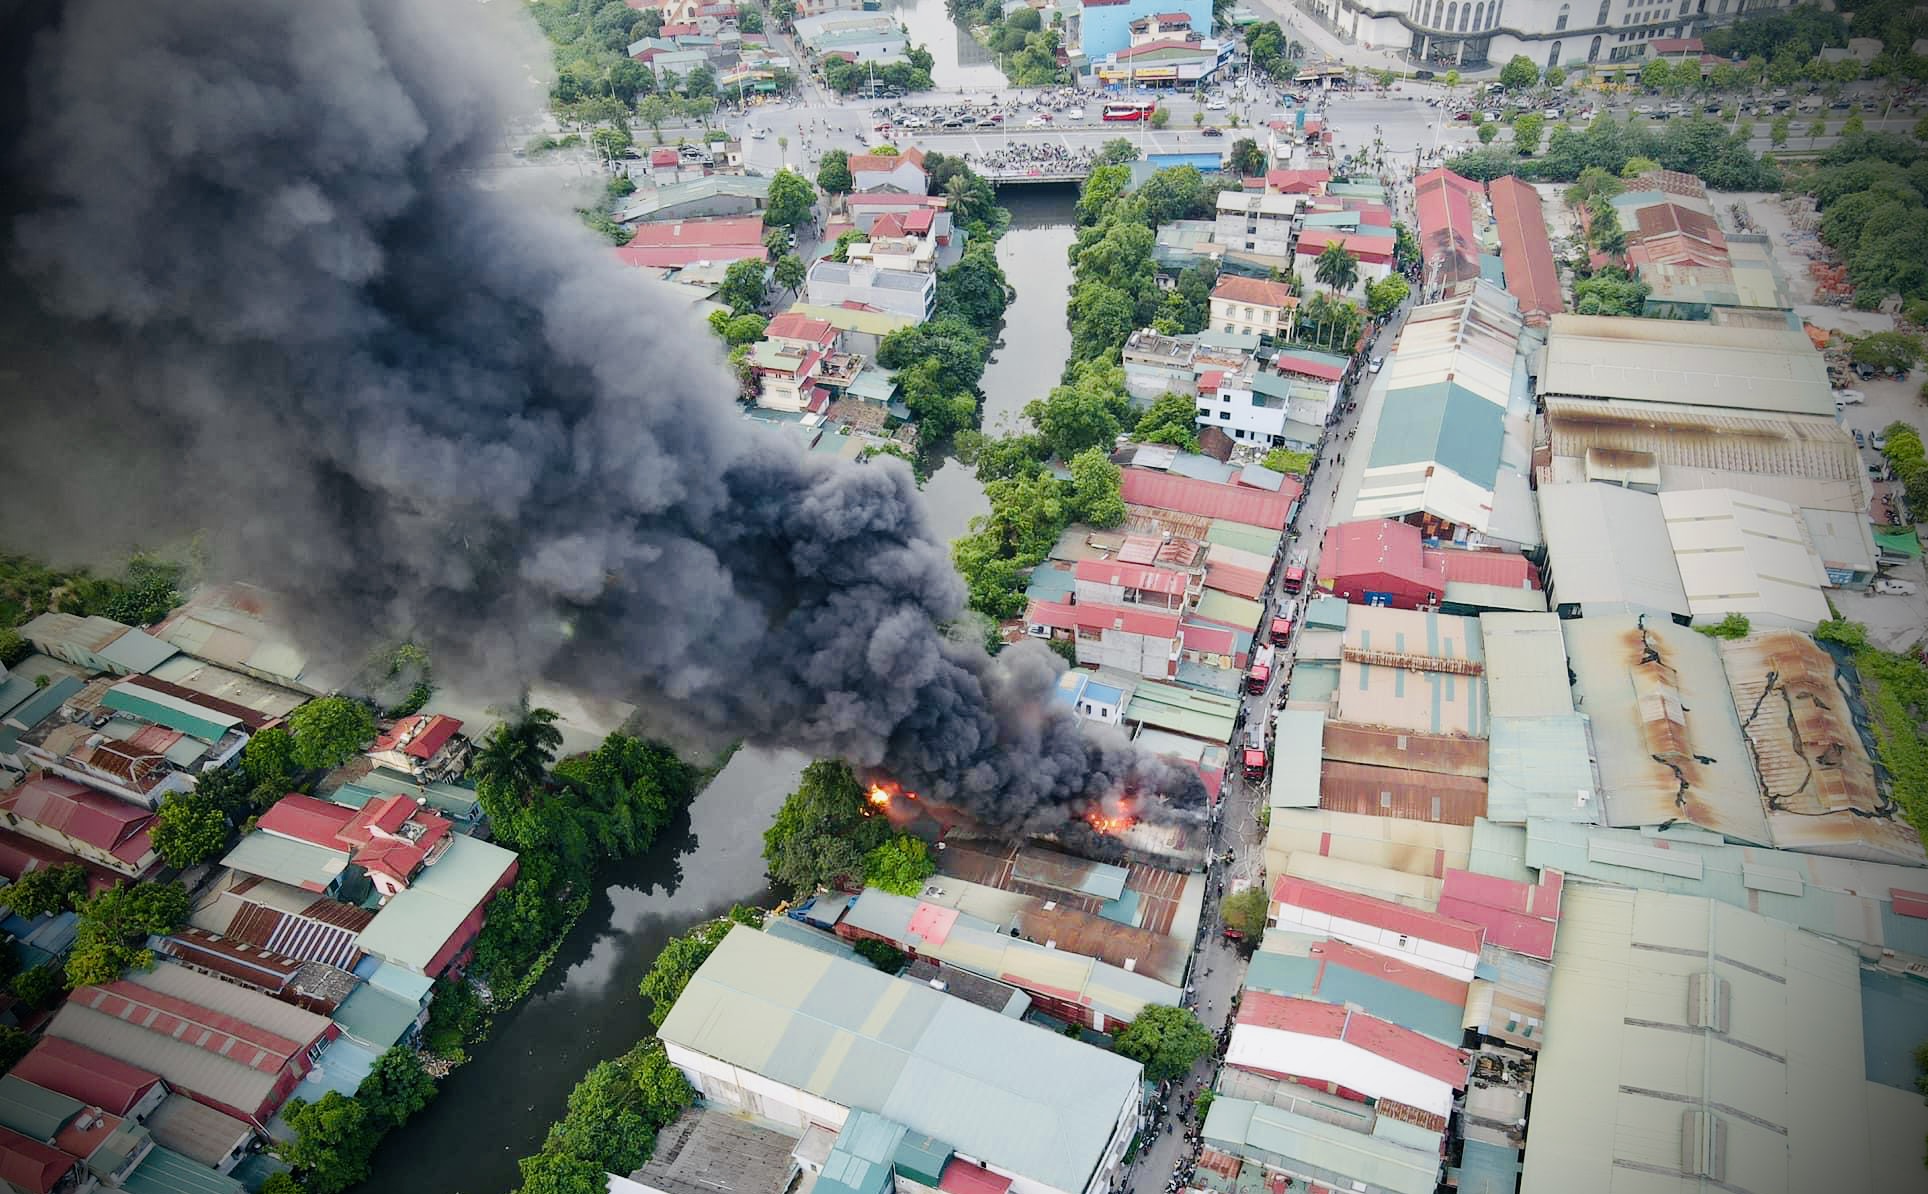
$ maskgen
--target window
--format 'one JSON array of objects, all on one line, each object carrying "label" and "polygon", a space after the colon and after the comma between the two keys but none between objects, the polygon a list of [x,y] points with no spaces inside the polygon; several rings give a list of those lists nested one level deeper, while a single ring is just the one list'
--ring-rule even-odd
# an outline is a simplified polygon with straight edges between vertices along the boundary
[{"label": "window", "polygon": [[1440,27],[1448,31],[1452,29],[1457,16],[1458,5],[1455,1],[1447,5],[1445,22]]},{"label": "window", "polygon": [[1459,32],[1465,32],[1468,26],[1468,22],[1471,14],[1470,5],[1463,5],[1461,8],[1458,29]]},{"label": "window", "polygon": [[1567,26],[1569,15],[1569,6],[1566,4],[1561,4],[1556,20],[1555,31],[1559,31],[1564,30]]},{"label": "window", "polygon": [[1488,14],[1487,28],[1494,28],[1498,23],[1499,15],[1503,0],[1495,0]]},{"label": "window", "polygon": [[1611,0],[1601,0],[1596,21],[1596,25],[1605,25],[1608,23]]},{"label": "window", "polygon": [[1231,418],[1231,411],[1228,409],[1220,412],[1221,421],[1229,421]]},{"label": "window", "polygon": [[1553,44],[1549,52],[1546,66],[1550,69],[1556,67],[1559,63],[1562,43],[1556,40]]},{"label": "window", "polygon": [[1208,419],[1211,413],[1209,408],[1199,408],[1196,413],[1197,419]]},{"label": "window", "polygon": [[1484,0],[1476,4],[1472,21],[1472,26],[1475,31],[1484,28]]}]

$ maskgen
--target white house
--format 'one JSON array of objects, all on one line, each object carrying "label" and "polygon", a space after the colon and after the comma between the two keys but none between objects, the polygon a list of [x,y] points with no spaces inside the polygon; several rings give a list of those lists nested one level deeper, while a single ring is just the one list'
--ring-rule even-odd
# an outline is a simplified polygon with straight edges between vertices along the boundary
[{"label": "white house", "polygon": [[1303,203],[1303,195],[1267,192],[1221,191],[1218,196],[1212,243],[1223,247],[1285,260],[1291,256],[1296,217]]},{"label": "white house", "polygon": [[1075,644],[1076,661],[1082,666],[1109,667],[1136,675],[1163,679],[1175,674],[1181,648],[1180,614],[1173,612],[1082,602],[1071,604],[1033,600],[1026,612],[1026,633],[1044,639],[1069,637]]},{"label": "white house", "polygon": [[1113,560],[1085,560],[1077,563],[1073,572],[1075,597],[1079,603],[1131,606],[1181,614],[1200,591],[1201,582],[1185,573]]},{"label": "white house", "polygon": [[805,290],[808,303],[820,306],[839,306],[853,302],[868,307],[911,317],[919,323],[928,319],[934,307],[936,291],[936,274],[888,269],[860,263],[839,263],[826,258],[815,263],[807,275]]},{"label": "white house", "polygon": [[924,168],[924,155],[915,147],[898,154],[854,154],[849,156],[848,162],[853,181],[853,190],[857,193],[890,193],[914,195],[928,195],[928,175]]}]

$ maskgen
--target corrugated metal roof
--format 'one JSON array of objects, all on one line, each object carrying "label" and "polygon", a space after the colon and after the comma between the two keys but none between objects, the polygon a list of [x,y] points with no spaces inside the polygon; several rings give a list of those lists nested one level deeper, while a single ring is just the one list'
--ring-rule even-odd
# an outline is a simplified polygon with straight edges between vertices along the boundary
[{"label": "corrugated metal roof", "polygon": [[1272,769],[1269,802],[1271,809],[1319,807],[1321,761],[1326,718],[1323,712],[1282,708],[1275,714]]},{"label": "corrugated metal roof", "polygon": [[1128,504],[1167,509],[1215,520],[1222,519],[1270,530],[1282,530],[1304,487],[1288,477],[1277,492],[1220,484],[1135,467],[1123,470],[1122,497]]},{"label": "corrugated metal roof", "polygon": [[1490,723],[1490,756],[1486,818],[1498,822],[1520,825],[1530,816],[1589,823],[1598,822],[1602,811],[1600,784],[1593,760],[1589,721],[1584,715],[1575,713],[1558,716],[1538,717],[1495,716]]},{"label": "corrugated metal roof", "polygon": [[66,701],[80,692],[85,685],[83,681],[75,677],[67,676],[55,680],[40,690],[38,694],[17,705],[5,719],[22,730],[31,730],[55,711]]},{"label": "corrugated metal roof", "polygon": [[452,835],[443,855],[413,878],[407,888],[390,898],[361,933],[356,944],[364,952],[421,972],[473,912],[478,910],[516,862],[515,852],[463,835]]},{"label": "corrugated metal roof", "polygon": [[1273,856],[1302,852],[1424,876],[1442,877],[1446,867],[1466,865],[1474,838],[1471,828],[1319,810],[1274,809],[1267,834],[1268,876],[1282,874],[1271,865]]},{"label": "corrugated metal roof", "polygon": [[240,1181],[230,1176],[217,1173],[206,1165],[165,1147],[158,1146],[150,1150],[133,1172],[124,1180],[120,1188],[128,1194],[241,1194],[245,1188]]},{"label": "corrugated metal roof", "polygon": [[1859,689],[1852,675],[1843,675],[1834,657],[1805,635],[1790,630],[1765,630],[1719,645],[1722,663],[1754,762],[1774,846],[1911,866],[1928,866],[1920,835],[1904,818],[1899,807],[1881,788],[1849,695]]},{"label": "corrugated metal roof", "polygon": [[67,1122],[86,1109],[83,1103],[66,1095],[37,1086],[17,1076],[10,1074],[0,1078],[0,1125],[37,1140],[50,1141]]},{"label": "corrugated metal roof", "polygon": [[100,659],[110,665],[110,669],[126,674],[142,673],[150,670],[176,655],[177,651],[173,645],[153,637],[138,629],[129,629],[98,650]]},{"label": "corrugated metal roof", "polygon": [[1665,491],[1658,497],[1690,610],[1697,623],[1715,622],[1735,611],[1757,621],[1809,629],[1832,616],[1824,589],[1830,584],[1821,561],[1808,540],[1804,523],[1795,507],[1778,500],[1731,489]]},{"label": "corrugated metal roof", "polygon": [[1469,826],[1486,811],[1486,784],[1482,778],[1328,761],[1322,765],[1319,807],[1324,810]]},{"label": "corrugated metal roof", "polygon": [[1689,897],[1578,885],[1568,891],[1547,1009],[1550,1024],[1586,1026],[1584,1031],[1555,1030],[1540,1052],[1533,1090],[1532,1139],[1523,1174],[1522,1194],[1614,1189],[1630,1166],[1658,1174],[1679,1189],[1704,1189],[1703,1179],[1761,1194],[1871,1189],[1856,957],[1850,950],[1747,911]]},{"label": "corrugated metal roof", "polygon": [[1261,947],[1251,958],[1245,980],[1246,989],[1360,1008],[1372,1015],[1420,1033],[1454,1047],[1463,1040],[1462,1016],[1468,985],[1389,957],[1349,946],[1343,942],[1275,930],[1267,933]]},{"label": "corrugated metal roof", "polygon": [[116,685],[103,695],[101,705],[199,738],[206,742],[218,742],[226,732],[242,725],[239,717],[141,683],[137,680],[128,680]]},{"label": "corrugated metal roof", "polygon": [[1276,557],[1282,537],[1282,532],[1267,530],[1223,519],[1210,521],[1206,536],[1207,541],[1215,545],[1223,545],[1269,560]]},{"label": "corrugated metal roof", "polygon": [[68,1096],[116,1115],[127,1115],[161,1079],[156,1075],[57,1036],[50,1035],[43,1037],[11,1071],[11,1076]]},{"label": "corrugated metal roof", "polygon": [[1451,735],[1429,734],[1329,720],[1323,722],[1322,749],[1326,762],[1356,764],[1372,767],[1483,779],[1487,771],[1487,743],[1482,739]]},{"label": "corrugated metal roof", "polygon": [[223,865],[239,871],[290,883],[312,892],[324,891],[338,879],[347,866],[347,855],[345,851],[327,849],[304,842],[257,831],[242,838],[222,860]]},{"label": "corrugated metal roof", "polygon": [[1527,183],[1510,175],[1494,179],[1487,186],[1504,264],[1508,290],[1518,299],[1523,312],[1544,316],[1565,310],[1556,266],[1538,193]]},{"label": "corrugated metal roof", "polygon": [[1770,840],[1748,752],[1713,640],[1665,619],[1612,615],[1565,621],[1562,628],[1575,677],[1576,705],[1589,716],[1605,798],[1605,822],[1615,826],[1640,826],[1682,821],[1745,841],[1764,843]]},{"label": "corrugated metal roof", "polygon": [[1302,880],[1285,877],[1273,884],[1272,902],[1385,930],[1470,953],[1478,953],[1483,932],[1476,926],[1440,914],[1407,908],[1392,901],[1342,891]]},{"label": "corrugated metal roof", "polygon": [[1348,1127],[1338,1126],[1272,1106],[1242,1099],[1221,1097],[1213,1100],[1201,1132],[1209,1146],[1298,1173],[1302,1177],[1348,1190],[1363,1181],[1370,1191],[1392,1194],[1431,1194],[1438,1184],[1439,1153],[1407,1147]]},{"label": "corrugated metal roof", "polygon": [[1479,617],[1491,716],[1556,716],[1574,711],[1567,675],[1567,660],[1558,617],[1544,613],[1487,613]]},{"label": "corrugated metal roof", "polygon": [[1832,415],[1833,402],[1823,359],[1802,332],[1722,326],[1698,322],[1561,314],[1551,320],[1539,394],[1662,402],[1815,415]]},{"label": "corrugated metal roof", "polygon": [[1156,727],[1214,743],[1229,743],[1233,734],[1240,700],[1155,681],[1144,681],[1137,686],[1127,704],[1124,716],[1125,721]]},{"label": "corrugated metal roof", "polygon": [[1551,599],[1560,606],[1575,606],[1582,612],[1648,611],[1664,617],[1691,612],[1670,544],[1658,496],[1619,486],[1598,483],[1545,485],[1539,491],[1540,513],[1547,546]]},{"label": "corrugated metal roof", "polygon": [[947,1141],[961,1152],[1060,1190],[1082,1191],[1113,1137],[1119,1110],[1135,1099],[1142,1073],[1139,1064],[879,972],[868,965],[835,958],[741,927],[733,929],[691,980],[659,1032],[664,1041],[738,1066],[844,1107],[872,1109],[915,1130]]}]

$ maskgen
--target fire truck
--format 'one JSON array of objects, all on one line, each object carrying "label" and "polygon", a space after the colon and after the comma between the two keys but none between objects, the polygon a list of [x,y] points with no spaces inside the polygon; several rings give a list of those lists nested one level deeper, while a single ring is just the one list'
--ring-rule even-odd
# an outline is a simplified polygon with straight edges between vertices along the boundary
[{"label": "fire truck", "polygon": [[1264,730],[1262,723],[1247,726],[1243,743],[1242,756],[1243,774],[1247,782],[1255,783],[1265,778],[1269,763]]},{"label": "fire truck", "polygon": [[1255,653],[1246,678],[1246,690],[1252,694],[1260,694],[1265,691],[1270,681],[1274,659],[1274,648],[1269,645],[1259,646]]},{"label": "fire truck", "polygon": [[1283,586],[1285,593],[1297,595],[1302,589],[1306,580],[1307,570],[1305,556],[1301,553],[1290,561],[1284,572]]},{"label": "fire truck", "polygon": [[1290,619],[1281,617],[1272,620],[1270,627],[1270,642],[1275,647],[1285,647],[1288,643],[1292,624]]}]

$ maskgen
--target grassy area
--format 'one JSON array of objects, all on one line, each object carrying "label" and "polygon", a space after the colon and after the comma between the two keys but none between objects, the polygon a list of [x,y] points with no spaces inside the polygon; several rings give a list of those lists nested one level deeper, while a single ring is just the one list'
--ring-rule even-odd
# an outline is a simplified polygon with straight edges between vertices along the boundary
[{"label": "grassy area", "polygon": [[1928,839],[1928,743],[1923,736],[1923,725],[1928,722],[1928,668],[1917,653],[1900,654],[1883,651],[1868,643],[1864,626],[1837,618],[1816,628],[1815,638],[1849,648],[1862,681],[1864,697],[1876,739],[1877,756],[1888,774],[1893,795],[1906,822]]}]

